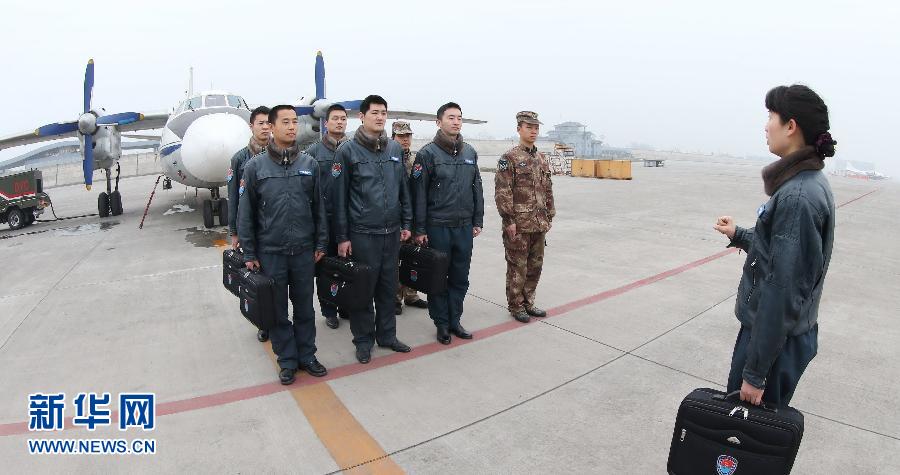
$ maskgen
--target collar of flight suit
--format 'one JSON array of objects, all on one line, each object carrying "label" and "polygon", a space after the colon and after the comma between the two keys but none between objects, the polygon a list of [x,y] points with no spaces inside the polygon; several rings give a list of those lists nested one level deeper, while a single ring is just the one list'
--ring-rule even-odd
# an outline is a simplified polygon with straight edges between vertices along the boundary
[{"label": "collar of flight suit", "polygon": [[267,144],[265,143],[261,144],[256,141],[255,137],[251,137],[248,144],[248,148],[251,157],[257,155],[262,152],[265,148]]},{"label": "collar of flight suit", "polygon": [[272,161],[280,165],[292,165],[297,159],[300,151],[299,146],[296,141],[289,147],[282,149],[275,143],[274,138],[270,138],[267,148],[268,154]]},{"label": "collar of flight suit", "polygon": [[354,135],[354,140],[368,150],[376,153],[384,150],[388,142],[388,138],[386,132],[382,131],[378,137],[371,137],[364,132],[363,126],[360,126],[356,131]]},{"label": "collar of flight suit", "polygon": [[463,138],[462,134],[458,134],[455,139],[451,137],[439,129],[437,132],[433,141],[437,146],[452,156],[456,157],[463,145]]},{"label": "collar of flight suit", "polygon": [[340,139],[336,140],[326,133],[322,140],[322,144],[331,151],[335,151],[339,145],[347,140],[346,135],[342,135]]}]

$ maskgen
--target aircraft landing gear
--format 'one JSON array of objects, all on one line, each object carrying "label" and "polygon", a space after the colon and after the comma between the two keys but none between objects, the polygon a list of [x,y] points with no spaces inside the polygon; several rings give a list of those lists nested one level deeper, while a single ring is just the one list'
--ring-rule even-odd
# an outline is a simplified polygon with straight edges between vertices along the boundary
[{"label": "aircraft landing gear", "polygon": [[228,200],[220,197],[219,188],[211,188],[211,199],[205,199],[203,202],[203,214],[204,226],[207,228],[211,228],[215,226],[214,218],[217,214],[220,226],[228,226]]},{"label": "aircraft landing gear", "polygon": [[115,190],[112,189],[111,170],[105,168],[107,191],[100,193],[98,197],[98,214],[102,219],[110,215],[117,216],[123,214],[123,208],[121,194],[118,189],[119,179],[120,181],[121,166],[117,162],[117,172],[115,180]]}]

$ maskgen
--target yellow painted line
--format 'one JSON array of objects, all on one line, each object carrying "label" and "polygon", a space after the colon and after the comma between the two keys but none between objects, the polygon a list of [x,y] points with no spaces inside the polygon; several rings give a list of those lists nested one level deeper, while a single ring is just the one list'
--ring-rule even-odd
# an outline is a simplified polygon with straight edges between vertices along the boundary
[{"label": "yellow painted line", "polygon": [[369,474],[401,474],[405,473],[391,458],[387,457],[383,449],[355,418],[337,396],[327,382],[299,387],[291,391],[293,397],[304,413],[320,440],[328,450],[339,467],[352,467],[373,460],[377,461],[348,470],[348,473]]},{"label": "yellow painted line", "polygon": [[[405,473],[386,453],[377,441],[371,436],[346,407],[327,382],[298,387],[290,391],[295,401],[307,419],[319,439],[329,452],[339,468],[355,467],[344,472],[351,474],[392,475]],[[271,346],[271,341],[266,341],[264,345],[273,364],[278,368],[277,361]],[[312,377],[301,371],[297,378],[303,377]]]}]

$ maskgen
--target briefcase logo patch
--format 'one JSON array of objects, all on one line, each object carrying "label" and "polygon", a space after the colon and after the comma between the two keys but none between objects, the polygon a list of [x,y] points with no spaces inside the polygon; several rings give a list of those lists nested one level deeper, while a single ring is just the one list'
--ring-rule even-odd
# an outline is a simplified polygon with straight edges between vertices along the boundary
[{"label": "briefcase logo patch", "polygon": [[736,470],[738,465],[738,461],[734,457],[726,455],[720,455],[717,460],[716,466],[718,475],[730,475],[734,474]]},{"label": "briefcase logo patch", "polygon": [[416,270],[411,270],[410,275],[410,279],[412,282],[416,282],[418,278],[418,274]]},{"label": "briefcase logo patch", "polygon": [[337,293],[338,293],[339,287],[337,283],[332,283],[330,287],[330,292],[332,296],[332,297],[336,297]]}]

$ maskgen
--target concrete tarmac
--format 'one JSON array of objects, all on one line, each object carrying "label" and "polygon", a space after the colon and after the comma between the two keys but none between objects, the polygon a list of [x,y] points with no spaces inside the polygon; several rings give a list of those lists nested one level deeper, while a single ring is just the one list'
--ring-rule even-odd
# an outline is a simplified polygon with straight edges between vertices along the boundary
[{"label": "concrete tarmac", "polygon": [[[121,180],[125,215],[101,219],[95,216],[36,224],[15,233],[0,225],[0,459],[4,473],[330,473],[343,470],[353,473],[664,473],[677,405],[695,387],[723,388],[739,323],[732,312],[744,255],[725,250],[726,239],[711,229],[718,215],[731,214],[740,225],[753,226],[756,208],[766,200],[759,175],[762,163],[732,159],[668,160],[664,168],[634,167],[632,181],[553,177],[558,213],[550,233],[537,302],[552,315],[521,325],[505,312],[503,249],[493,195],[493,174],[485,173],[485,232],[477,238],[463,323],[476,337],[444,346],[435,342],[433,325],[426,311],[408,307],[398,319],[398,338],[414,347],[405,355],[376,347],[371,365],[356,363],[348,322],[331,331],[317,315],[318,358],[331,372],[322,380],[300,372],[293,386],[280,386],[269,345],[260,343],[221,283],[221,254],[227,238],[224,228],[202,229],[201,202],[181,187],[157,192],[142,230],[137,228],[156,176],[131,177]],[[894,243],[900,232],[898,183],[830,177],[838,209],[834,253],[820,309],[819,352],[801,381],[792,405],[806,414],[806,429],[793,474],[894,473],[894,458],[900,450],[900,413],[894,404],[900,391],[900,248]],[[29,432],[29,393],[66,393],[66,418],[75,416],[74,396],[81,392],[154,392],[157,399],[156,429],[149,432],[102,427],[92,432],[66,421],[65,431]],[[28,439],[155,439],[156,454],[88,455],[30,455]],[[48,189],[59,217],[96,213],[96,194],[78,185]]]}]

